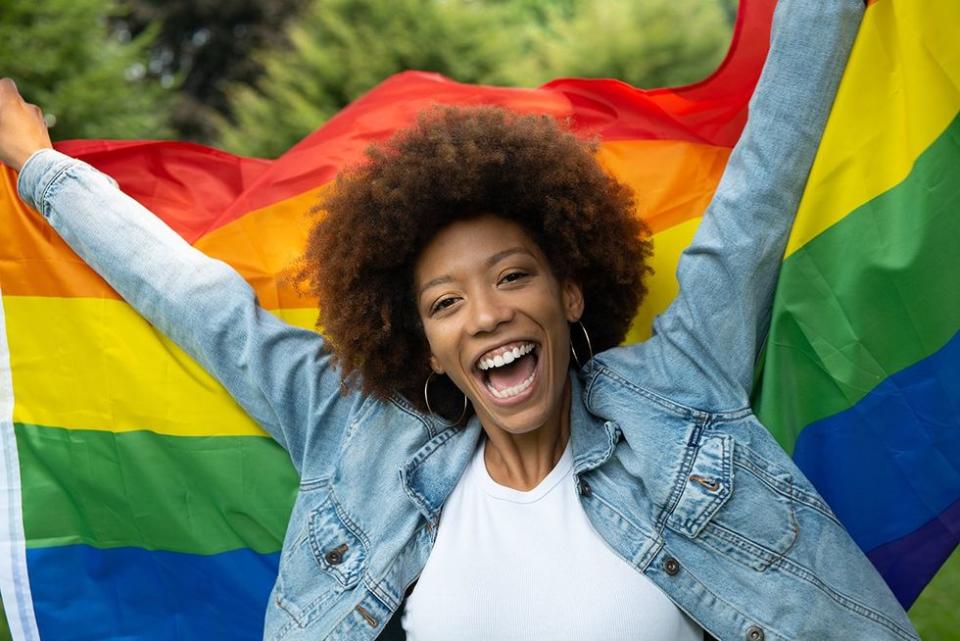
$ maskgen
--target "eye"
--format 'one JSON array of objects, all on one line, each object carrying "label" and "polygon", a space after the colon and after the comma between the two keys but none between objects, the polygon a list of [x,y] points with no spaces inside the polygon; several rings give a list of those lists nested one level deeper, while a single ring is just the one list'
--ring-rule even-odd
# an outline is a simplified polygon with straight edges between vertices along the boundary
[{"label": "eye", "polygon": [[528,276],[527,272],[521,271],[511,271],[503,276],[501,280],[502,283],[510,283],[518,281],[527,276]]},{"label": "eye", "polygon": [[449,297],[442,298],[435,302],[433,306],[431,307],[430,311],[431,315],[441,311],[449,307],[453,304],[458,300],[456,297],[451,296]]}]

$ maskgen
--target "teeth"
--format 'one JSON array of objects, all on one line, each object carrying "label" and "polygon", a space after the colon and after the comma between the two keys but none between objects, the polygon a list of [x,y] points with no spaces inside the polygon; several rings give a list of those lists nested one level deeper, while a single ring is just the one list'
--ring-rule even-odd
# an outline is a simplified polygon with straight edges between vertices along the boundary
[{"label": "teeth", "polygon": [[503,353],[490,358],[481,359],[478,365],[480,370],[487,370],[492,368],[501,367],[510,363],[524,355],[532,352],[535,347],[533,343],[527,343],[521,346],[516,347]]},{"label": "teeth", "polygon": [[518,395],[530,387],[535,377],[536,372],[534,372],[526,379],[517,385],[501,391],[494,388],[488,382],[487,386],[488,390],[498,399],[507,399]]}]

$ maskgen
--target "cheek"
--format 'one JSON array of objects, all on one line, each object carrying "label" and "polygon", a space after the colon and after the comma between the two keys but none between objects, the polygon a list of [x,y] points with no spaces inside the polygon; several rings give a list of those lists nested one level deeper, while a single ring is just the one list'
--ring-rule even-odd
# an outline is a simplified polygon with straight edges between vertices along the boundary
[{"label": "cheek", "polygon": [[454,367],[457,359],[456,348],[456,344],[449,332],[438,323],[429,323],[424,325],[424,332],[431,355],[431,363],[434,367],[439,366],[442,370],[447,371]]},{"label": "cheek", "polygon": [[557,320],[551,332],[551,339],[554,362],[557,371],[562,372],[569,368],[569,362],[567,359],[570,355],[570,328],[565,316],[560,315]]},{"label": "cheek", "polygon": [[563,331],[558,333],[555,340],[554,347],[554,352],[556,360],[557,368],[561,370],[566,370],[569,366],[569,362],[565,359],[570,356],[570,338],[565,326]]}]

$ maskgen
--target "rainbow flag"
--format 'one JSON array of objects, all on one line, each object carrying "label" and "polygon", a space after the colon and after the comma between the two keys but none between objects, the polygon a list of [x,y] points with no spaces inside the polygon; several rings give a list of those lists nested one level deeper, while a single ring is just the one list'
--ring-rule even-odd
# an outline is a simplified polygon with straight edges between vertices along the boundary
[{"label": "rainbow flag", "polygon": [[756,413],[809,477],[905,606],[910,606],[960,540],[960,269],[960,38],[960,3],[950,0],[922,2],[879,0],[868,7],[806,187],[782,268],[759,388],[755,392]]},{"label": "rainbow flag", "polygon": [[[13,639],[100,640],[258,639],[297,480],[287,455],[190,358],[141,318],[71,252],[36,212],[29,211],[15,195],[15,173],[0,173],[0,468],[0,590]],[[880,0],[870,7],[808,185],[784,265],[757,395],[758,413],[807,472],[907,606],[959,540],[958,436],[960,289],[952,287],[948,261],[958,253],[959,175],[960,45],[948,26],[960,24],[960,7],[953,1]],[[746,120],[746,106],[765,57],[774,0],[742,0],[732,48],[718,72],[700,84],[642,92],[617,81],[559,80],[534,90],[467,86],[430,74],[404,72],[385,81],[275,161],[242,158],[192,144],[173,142],[67,141],[56,147],[97,167],[199,249],[234,266],[254,288],[262,305],[291,324],[313,327],[316,302],[299,296],[282,277],[306,240],[310,210],[339,169],[361,160],[364,147],[413,122],[417,113],[432,104],[492,104],[569,119],[577,132],[600,139],[600,159],[608,169],[637,190],[640,213],[655,231],[654,279],[628,340],[642,340],[676,293],[675,267],[681,250],[689,243]]]}]

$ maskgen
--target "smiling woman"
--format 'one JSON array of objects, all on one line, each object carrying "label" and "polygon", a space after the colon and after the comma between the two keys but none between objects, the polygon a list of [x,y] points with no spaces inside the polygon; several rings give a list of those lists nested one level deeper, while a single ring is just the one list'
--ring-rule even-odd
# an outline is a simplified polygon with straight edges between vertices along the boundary
[{"label": "smiling woman", "polygon": [[[419,256],[415,272],[421,293],[419,310],[430,351],[430,363],[434,372],[447,375],[468,400],[480,418],[491,447],[487,447],[488,468],[499,460],[501,476],[490,469],[492,477],[506,485],[531,489],[556,465],[568,437],[570,340],[569,323],[578,322],[585,306],[580,288],[572,279],[559,283],[542,251],[518,225],[492,214],[456,222],[439,232]],[[509,457],[514,465],[503,465]]]},{"label": "smiling woman", "polygon": [[[631,191],[602,170],[593,156],[593,145],[562,130],[554,119],[540,115],[522,115],[490,107],[462,109],[440,107],[421,115],[416,126],[368,152],[369,162],[339,177],[331,195],[317,208],[322,215],[312,232],[298,277],[320,301],[318,325],[327,334],[332,355],[363,389],[386,400],[398,393],[424,412],[427,407],[422,388],[430,373],[446,371],[430,361],[429,328],[450,326],[444,322],[466,297],[450,295],[441,285],[452,285],[455,280],[443,261],[433,260],[428,271],[422,253],[427,245],[451,258],[475,260],[468,268],[501,274],[505,264],[487,265],[487,261],[515,244],[487,243],[489,254],[480,256],[469,234],[449,234],[448,226],[486,214],[495,215],[540,268],[537,278],[555,279],[581,289],[585,302],[582,321],[597,352],[621,343],[644,293],[645,260],[651,248],[645,223],[635,215]],[[430,407],[452,420],[464,413],[462,378],[434,376],[430,385]],[[462,236],[455,252],[441,246]],[[500,258],[520,260],[521,254],[503,254]],[[567,337],[560,335],[564,352],[569,353]]]},{"label": "smiling woman", "polygon": [[[468,419],[484,433],[468,467],[445,502],[435,546],[401,615],[408,639],[511,638],[533,621],[551,638],[635,638],[683,641],[703,638],[702,631],[651,583],[608,549],[587,520],[572,489],[571,403],[581,403],[570,374],[575,335],[584,358],[620,343],[643,296],[650,244],[647,227],[636,214],[630,191],[600,169],[591,144],[577,139],[549,117],[482,108],[438,108],[421,116],[416,126],[368,152],[370,162],[340,177],[311,235],[299,278],[309,282],[320,303],[319,325],[327,332],[331,353],[366,391],[387,402],[398,394],[424,412],[441,406],[456,430]],[[577,602],[618,619],[616,627],[580,616],[578,622],[553,614]],[[643,603],[643,610],[602,604],[612,594],[630,595]],[[516,582],[526,582],[539,599],[507,597]],[[561,556],[568,556],[565,573],[554,572]],[[572,558],[563,551],[573,546],[584,551]],[[477,612],[498,612],[476,621]],[[487,587],[473,595],[469,585]]]}]

